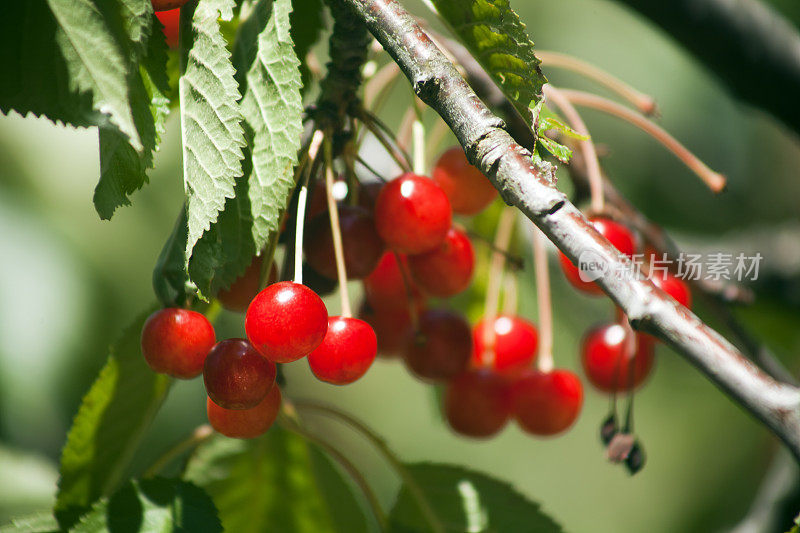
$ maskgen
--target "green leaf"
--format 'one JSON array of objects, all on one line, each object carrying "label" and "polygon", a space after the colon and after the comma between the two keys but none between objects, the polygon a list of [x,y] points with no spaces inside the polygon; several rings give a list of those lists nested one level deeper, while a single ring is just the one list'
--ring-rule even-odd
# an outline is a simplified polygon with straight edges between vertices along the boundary
[{"label": "green leaf", "polygon": [[572,150],[566,146],[561,144],[545,135],[543,131],[538,135],[537,140],[542,147],[543,147],[559,160],[563,163],[568,163],[572,155]]},{"label": "green leaf", "polygon": [[184,260],[187,269],[196,243],[217,219],[219,212],[224,209],[226,199],[233,197],[237,177],[242,176],[242,149],[246,143],[241,123],[243,119],[238,104],[240,97],[225,40],[221,34],[218,19],[231,20],[235,3],[231,0],[200,0],[199,3],[185,5],[182,14],[191,13],[192,46],[188,53],[185,70],[179,81],[179,90],[181,106],[181,129],[183,144],[184,183],[187,199],[187,221],[188,229]]},{"label": "green leaf", "polygon": [[141,354],[140,341],[141,330],[149,312],[138,317],[111,348],[108,360],[83,400],[69,433],[61,457],[60,478],[55,510],[62,525],[72,523],[77,516],[100,497],[108,495],[116,488],[137,446],[161,405],[169,389],[170,378],[151,371]]},{"label": "green leaf", "polygon": [[216,504],[225,530],[240,533],[271,531],[321,533],[335,531],[359,532],[366,531],[365,521],[347,483],[340,477],[336,480],[329,464],[324,483],[320,483],[314,478],[312,447],[299,437],[275,425],[264,436],[251,440],[238,440],[217,436],[200,446],[188,463],[185,478],[206,490]]},{"label": "green leaf", "polygon": [[154,532],[181,531],[196,533],[220,533],[222,529],[213,500],[198,487],[184,481],[160,478],[128,482],[111,497],[100,501],[81,520],[71,531],[75,533],[92,533],[124,531]]},{"label": "green leaf", "polygon": [[60,531],[59,525],[52,513],[48,512],[43,512],[37,514],[13,519],[11,523],[0,528],[0,533],[50,533]]},{"label": "green leaf", "polygon": [[534,55],[534,46],[517,14],[512,10],[508,0],[430,0],[444,21],[498,85],[523,117],[531,125],[532,118],[529,108],[541,100],[543,85],[548,81],[540,69],[540,60]]},{"label": "green leaf", "polygon": [[[506,531],[539,533],[562,532],[561,527],[541,511],[540,506],[524,497],[510,485],[485,475],[456,466],[430,463],[406,464],[446,531],[463,532]],[[430,529],[407,487],[402,486],[390,516],[391,531],[400,533],[426,531]]]}]

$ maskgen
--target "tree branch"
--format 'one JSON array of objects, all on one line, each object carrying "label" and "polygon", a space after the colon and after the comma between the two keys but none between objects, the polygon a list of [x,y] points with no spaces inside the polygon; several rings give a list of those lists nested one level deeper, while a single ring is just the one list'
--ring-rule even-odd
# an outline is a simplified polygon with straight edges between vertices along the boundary
[{"label": "tree branch", "polygon": [[[349,6],[398,64],[411,83],[416,94],[445,120],[464,148],[468,158],[489,178],[508,204],[516,206],[545,233],[552,242],[575,263],[583,252],[589,252],[607,269],[597,283],[626,313],[634,328],[654,334],[668,343],[781,438],[796,458],[800,461],[800,389],[776,382],[743,356],[727,341],[688,310],[678,305],[650,282],[633,276],[633,264],[599,234],[580,211],[554,186],[552,177],[533,165],[530,152],[515,142],[503,128],[505,124],[490,111],[421,28],[396,0],[338,0]],[[618,276],[617,272],[626,272],[631,276]]]}]

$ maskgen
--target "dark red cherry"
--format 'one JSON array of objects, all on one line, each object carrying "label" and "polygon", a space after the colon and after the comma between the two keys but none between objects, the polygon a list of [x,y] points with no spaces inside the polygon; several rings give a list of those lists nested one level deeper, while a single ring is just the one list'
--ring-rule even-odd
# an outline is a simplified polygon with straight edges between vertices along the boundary
[{"label": "dark red cherry", "polygon": [[399,354],[404,346],[408,334],[412,326],[410,310],[401,308],[383,308],[373,309],[367,302],[363,302],[359,310],[358,317],[372,326],[377,338],[378,355],[391,357]]},{"label": "dark red cherry", "polygon": [[487,207],[497,196],[497,191],[489,180],[475,167],[468,162],[462,148],[454,147],[442,153],[435,166],[431,178],[443,189],[449,199],[454,213],[469,215],[475,215]]},{"label": "dark red cherry", "polygon": [[211,399],[207,397],[207,416],[210,424],[216,431],[228,437],[234,438],[247,439],[258,437],[264,433],[271,427],[278,415],[281,403],[281,394],[279,386],[273,386],[262,401],[254,407],[249,409],[226,409],[214,403]]},{"label": "dark red cherry", "polygon": [[408,254],[416,254],[425,252],[435,248],[443,242],[451,225],[452,212],[449,201],[443,190],[431,179],[423,176],[407,173],[384,185],[376,201],[375,220],[378,233],[388,245],[396,251]]},{"label": "dark red cherry", "polygon": [[419,315],[419,332],[410,331],[407,337],[404,353],[405,362],[409,369],[420,378],[431,380],[446,380],[464,371],[468,365],[472,347],[469,325],[461,315],[446,309],[430,309]]},{"label": "dark red cherry", "polygon": [[686,283],[668,272],[663,272],[654,273],[651,277],[651,281],[679,303],[685,307],[691,309],[691,305],[692,301],[690,289]]},{"label": "dark red cherry", "polygon": [[163,11],[173,10],[179,8],[185,4],[189,0],[151,0],[154,11],[158,12]]},{"label": "dark red cherry", "polygon": [[473,369],[462,373],[449,382],[445,393],[444,404],[445,415],[450,426],[457,433],[475,438],[488,437],[497,433],[505,426],[513,412],[513,401],[510,385],[506,378],[487,369]]},{"label": "dark red cherry", "polygon": [[[494,322],[495,341],[493,353],[494,357],[492,368],[497,372],[513,374],[529,367],[536,357],[538,346],[538,333],[536,327],[530,322],[519,316],[507,315],[499,315]],[[486,320],[480,320],[473,329],[473,347],[472,363],[475,368],[484,366],[489,362],[484,360],[487,355],[484,342],[488,327]]]},{"label": "dark red cherry", "polygon": [[654,362],[654,339],[640,334],[635,335],[637,346],[633,352],[635,356],[631,357],[632,346],[628,346],[628,339],[625,328],[618,324],[607,324],[594,327],[584,336],[582,348],[582,364],[587,377],[592,384],[601,391],[608,392],[627,390],[641,385],[650,373]]},{"label": "dark red cherry", "polygon": [[577,376],[568,370],[558,369],[547,372],[530,369],[524,372],[514,383],[513,390],[515,418],[522,429],[532,434],[540,436],[551,436],[563,432],[573,424],[579,415],[583,400],[583,387]]},{"label": "dark red cherry", "polygon": [[448,232],[442,244],[430,251],[407,257],[410,270],[415,282],[428,294],[436,297],[447,298],[455,295],[465,290],[470,284],[474,270],[475,258],[473,247],[466,233],[452,227]]},{"label": "dark red cherry", "polygon": [[287,363],[305,357],[319,345],[325,337],[328,315],[325,305],[318,295],[306,286],[288,281],[273,284],[264,289],[254,298],[247,311],[245,319],[245,328],[249,341],[264,356],[271,361],[279,363]]},{"label": "dark red cherry", "polygon": [[214,328],[203,314],[181,308],[166,308],[151,314],[143,326],[141,341],[142,352],[149,366],[156,372],[167,374],[179,378],[187,379],[195,377],[202,372],[205,359],[216,341]]},{"label": "dark red cherry", "polygon": [[[225,309],[236,312],[245,313],[252,299],[258,294],[261,284],[261,273],[263,262],[263,256],[256,256],[243,274],[233,282],[229,288],[221,290],[217,293],[217,298]],[[273,261],[266,285],[272,284],[277,281],[278,273],[275,263]]]},{"label": "dark red cherry", "polygon": [[[385,247],[384,242],[376,232],[373,218],[367,211],[359,207],[342,205],[338,209],[346,271],[348,278],[361,280],[374,270],[383,254]],[[305,237],[304,251],[307,263],[315,270],[328,278],[337,279],[337,272],[329,212],[326,210],[309,221]]]},{"label": "dark red cherry", "polygon": [[209,353],[205,361],[203,372],[205,386],[208,396],[218,405],[227,409],[248,409],[254,407],[260,403],[275,383],[277,371],[275,363],[269,361],[254,349],[250,343],[243,339],[227,339],[216,344]]},{"label": "dark red cherry", "polygon": [[338,280],[324,276],[315,270],[306,263],[303,263],[303,284],[307,286],[321,297],[334,293],[338,287]]},{"label": "dark red cherry", "polygon": [[[399,254],[400,262],[398,262],[398,254],[387,252],[383,256],[371,274],[364,279],[365,298],[372,308],[377,310],[392,309],[408,310],[409,306],[409,290],[411,299],[420,307],[424,305],[424,299],[421,292],[411,278],[406,257]],[[405,272],[405,277],[401,269],[401,265]]]},{"label": "dark red cherry", "polygon": [[[603,236],[622,253],[630,257],[635,253],[635,241],[633,235],[628,228],[606,217],[591,217],[589,220],[597,230]],[[597,295],[601,295],[603,290],[593,281],[585,281],[581,278],[579,269],[562,253],[560,253],[560,264],[568,281],[576,288],[588,294]]]},{"label": "dark red cherry", "polygon": [[374,215],[375,206],[379,195],[383,187],[383,183],[375,181],[375,182],[360,183],[358,191],[358,205],[368,211],[369,213]]},{"label": "dark red cherry", "polygon": [[179,27],[180,9],[173,9],[166,11],[160,11],[156,12],[156,15],[161,24],[164,26],[163,30],[168,47],[174,49],[179,46]]},{"label": "dark red cherry", "polygon": [[318,379],[337,385],[345,385],[355,381],[365,374],[375,359],[377,352],[377,340],[374,330],[364,321],[359,319],[337,316],[328,318],[328,328],[324,340],[308,357],[309,364],[312,371]]}]

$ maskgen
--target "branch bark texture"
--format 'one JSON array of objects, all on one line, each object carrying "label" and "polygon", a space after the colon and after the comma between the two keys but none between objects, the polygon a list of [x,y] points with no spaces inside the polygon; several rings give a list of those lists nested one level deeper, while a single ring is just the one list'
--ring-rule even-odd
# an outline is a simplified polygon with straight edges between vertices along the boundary
[{"label": "branch bark texture", "polygon": [[[800,461],[800,389],[776,382],[743,356],[727,341],[688,310],[679,305],[648,281],[634,276],[632,263],[598,233],[585,217],[554,185],[552,176],[534,166],[530,152],[518,144],[505,130],[503,121],[491,112],[417,23],[396,0],[336,0],[348,5],[397,63],[411,83],[416,94],[445,120],[464,148],[469,160],[491,180],[507,204],[516,206],[546,234],[550,240],[574,262],[584,253],[592,253],[595,261],[604,266],[605,274],[597,281],[603,290],[625,311],[635,329],[646,331],[667,342],[782,439],[796,458]],[[630,276],[619,276],[617,272],[630,272]]]}]

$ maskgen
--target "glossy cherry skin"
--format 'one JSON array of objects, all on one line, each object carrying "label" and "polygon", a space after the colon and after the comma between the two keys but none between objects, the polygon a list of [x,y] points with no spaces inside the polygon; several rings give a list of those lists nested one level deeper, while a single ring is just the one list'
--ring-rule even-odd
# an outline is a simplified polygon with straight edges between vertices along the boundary
[{"label": "glossy cherry skin", "polygon": [[[409,298],[419,306],[424,305],[424,298],[421,292],[410,276],[407,257],[399,255],[392,252],[387,252],[383,256],[371,274],[364,279],[365,298],[371,307],[377,310],[392,309],[409,310]],[[406,272],[404,277],[402,269]]]},{"label": "glossy cherry skin", "polygon": [[444,408],[446,419],[453,430],[460,434],[476,438],[485,438],[498,433],[507,423],[513,412],[513,399],[510,384],[506,378],[486,368],[469,370],[458,375],[448,383],[444,400]]},{"label": "glossy cherry skin", "polygon": [[281,403],[281,394],[279,386],[273,386],[262,401],[254,407],[249,409],[226,409],[214,403],[211,399],[207,397],[207,416],[210,424],[216,431],[228,437],[243,439],[249,439],[257,437],[263,434],[272,426],[278,415]]},{"label": "glossy cherry skin", "polygon": [[464,151],[459,147],[453,147],[442,154],[435,165],[431,178],[444,190],[449,199],[454,213],[466,215],[474,215],[482,211],[497,197],[497,191],[489,180],[475,167],[467,161]]},{"label": "glossy cherry skin", "polygon": [[[253,299],[258,294],[260,287],[262,264],[263,266],[263,256],[254,257],[252,262],[241,276],[234,281],[229,288],[221,290],[217,293],[217,298],[225,309],[236,312],[244,313]],[[267,281],[267,285],[277,282],[278,272],[275,263],[273,261]]]},{"label": "glossy cherry skin", "polygon": [[325,305],[318,295],[306,286],[288,281],[283,281],[271,285],[261,291],[251,303],[245,316],[245,329],[248,339],[255,348],[269,360],[278,363],[288,363],[304,357],[313,351],[323,340],[327,330],[328,314]]},{"label": "glossy cherry skin", "polygon": [[[501,373],[514,374],[530,366],[536,357],[538,346],[538,332],[534,324],[519,316],[507,315],[499,315],[494,322],[495,337],[493,370]],[[488,326],[487,320],[481,320],[473,327],[473,347],[472,364],[476,367],[484,366],[487,362],[483,361],[487,354],[484,341]]]},{"label": "glossy cherry skin", "polygon": [[566,430],[574,423],[580,412],[583,401],[583,387],[578,377],[568,370],[558,369],[547,372],[530,369],[524,372],[514,383],[513,390],[515,418],[522,429],[529,433],[540,436],[553,436]]},{"label": "glossy cherry skin", "polygon": [[582,364],[588,380],[598,389],[605,392],[623,391],[640,386],[651,372],[654,361],[654,338],[639,334],[635,336],[637,345],[632,362],[630,354],[625,328],[618,324],[605,324],[592,328],[584,337],[582,347]]},{"label": "glossy cherry skin", "polygon": [[403,353],[406,364],[413,374],[421,378],[436,381],[449,379],[464,371],[468,365],[472,347],[469,325],[461,315],[446,309],[429,309],[419,316],[419,332],[409,331]]},{"label": "glossy cherry skin", "polygon": [[248,409],[256,406],[265,398],[270,389],[274,386],[277,373],[276,365],[257,352],[248,341],[241,339],[227,339],[216,344],[209,353],[205,361],[203,372],[205,386],[208,396],[218,405],[227,409]]},{"label": "glossy cherry skin", "polygon": [[180,9],[173,9],[168,11],[160,11],[156,12],[159,22],[164,26],[163,30],[168,47],[174,49],[179,46],[179,27]]},{"label": "glossy cherry skin", "polygon": [[[374,221],[369,212],[360,207],[343,205],[338,208],[339,219],[347,277],[351,279],[362,279],[371,273],[376,267],[385,250],[385,244],[376,231]],[[337,278],[335,255],[329,212],[326,210],[309,221],[305,237],[304,250],[307,264],[324,276],[333,279]]]},{"label": "glossy cherry skin", "polygon": [[690,290],[688,286],[685,282],[668,272],[659,272],[652,275],[650,279],[656,286],[660,288],[679,303],[685,307],[691,309],[692,299]]},{"label": "glossy cherry skin", "polygon": [[203,314],[181,308],[167,308],[152,313],[143,326],[141,341],[142,352],[149,366],[156,372],[167,374],[178,378],[189,379],[197,376],[202,372],[205,358],[216,342],[214,328]]},{"label": "glossy cherry skin", "polygon": [[372,364],[377,354],[377,341],[376,334],[368,323],[360,319],[337,316],[328,318],[328,329],[323,341],[308,357],[309,365],[314,375],[322,381],[338,385],[343,385],[351,383],[357,380],[365,374]]},{"label": "glossy cherry skin", "polygon": [[[608,240],[622,253],[630,257],[635,253],[635,241],[632,233],[625,226],[605,217],[593,217],[588,220],[594,225],[595,229]],[[599,295],[603,294],[601,288],[593,281],[585,281],[580,278],[580,270],[562,253],[560,253],[560,264],[568,281],[577,289],[587,294],[594,295]]]},{"label": "glossy cherry skin", "polygon": [[179,8],[189,1],[187,0],[151,0],[154,11],[158,12],[171,10]]},{"label": "glossy cherry skin", "polygon": [[472,279],[475,263],[475,256],[473,246],[466,233],[458,229],[450,228],[442,244],[430,251],[408,257],[408,265],[415,282],[426,293],[432,296],[443,298],[447,298],[460,293],[468,287]]},{"label": "glossy cherry skin", "polygon": [[434,249],[443,242],[451,225],[452,213],[449,200],[443,190],[431,179],[423,176],[407,173],[384,185],[377,199],[375,209],[375,220],[378,233],[389,246],[398,252],[409,254],[418,254]]},{"label": "glossy cherry skin", "polygon": [[363,302],[359,310],[358,317],[372,327],[377,337],[377,343],[378,355],[388,357],[399,355],[405,345],[406,339],[412,326],[410,313],[408,309],[398,308],[385,308],[373,309],[367,302]]}]

